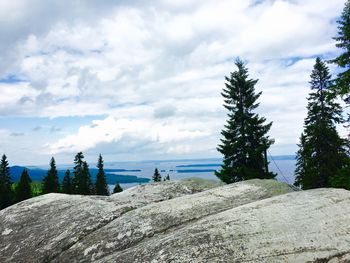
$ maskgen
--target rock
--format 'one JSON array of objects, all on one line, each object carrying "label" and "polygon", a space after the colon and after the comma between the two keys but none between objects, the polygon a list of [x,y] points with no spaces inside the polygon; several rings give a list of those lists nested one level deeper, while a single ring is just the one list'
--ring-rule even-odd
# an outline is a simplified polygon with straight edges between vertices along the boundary
[{"label": "rock", "polygon": [[30,199],[0,211],[0,262],[47,262],[54,258],[88,235],[124,214],[135,209],[151,203],[160,202],[175,197],[191,194],[221,185],[217,182],[198,179],[193,180],[177,181],[137,186],[121,193],[115,194],[109,197],[87,196],[56,194],[49,194]]},{"label": "rock", "polygon": [[344,262],[338,258],[349,259],[350,253],[350,195],[348,191],[340,190],[321,189],[317,190],[293,193],[267,199],[233,208],[217,214],[210,215],[190,224],[185,225],[173,231],[169,231],[123,251],[102,258],[99,262],[152,262],[254,262],[334,262]]},{"label": "rock", "polygon": [[253,180],[224,186],[203,180],[189,180],[185,181],[172,181],[140,186],[109,197],[85,196],[69,196],[61,194],[51,194],[31,199],[0,211],[0,262],[308,262],[346,262],[350,257],[350,191],[336,189],[321,189],[306,191],[300,191],[288,185],[272,180]]}]

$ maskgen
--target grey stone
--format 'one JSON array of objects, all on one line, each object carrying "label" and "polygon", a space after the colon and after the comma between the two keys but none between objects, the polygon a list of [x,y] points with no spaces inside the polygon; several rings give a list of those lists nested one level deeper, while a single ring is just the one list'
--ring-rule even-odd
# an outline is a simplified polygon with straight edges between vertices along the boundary
[{"label": "grey stone", "polygon": [[219,182],[197,179],[180,181],[170,181],[146,185],[141,185],[130,189],[121,193],[115,194],[109,197],[87,196],[56,194],[48,194],[27,200],[0,211],[0,262],[47,262],[51,260],[80,240],[115,219],[128,212],[148,204],[159,202],[176,197],[191,194],[219,186]]},{"label": "grey stone", "polygon": [[229,185],[203,180],[186,180],[165,182],[140,186],[109,197],[85,196],[69,196],[61,194],[50,194],[25,201],[0,212],[0,262],[347,262],[350,257],[350,191],[338,189],[322,189],[303,191],[273,180],[252,180]]}]

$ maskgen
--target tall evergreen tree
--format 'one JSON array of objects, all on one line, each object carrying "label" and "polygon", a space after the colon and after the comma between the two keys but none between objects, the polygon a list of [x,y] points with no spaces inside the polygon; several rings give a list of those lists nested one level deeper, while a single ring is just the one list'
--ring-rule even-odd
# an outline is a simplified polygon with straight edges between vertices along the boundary
[{"label": "tall evergreen tree", "polygon": [[96,192],[97,195],[101,195],[108,196],[109,194],[109,193],[105,176],[103,165],[103,159],[100,153],[98,160],[97,169],[98,167],[98,173],[97,173],[95,186]]},{"label": "tall evergreen tree", "polygon": [[226,183],[232,183],[244,180],[256,178],[265,179],[274,178],[276,175],[268,170],[267,151],[273,142],[267,135],[271,127],[272,123],[265,124],[266,119],[254,112],[259,105],[257,101],[262,92],[255,94],[255,86],[258,80],[249,79],[248,70],[242,61],[237,59],[235,63],[237,67],[237,71],[231,73],[230,77],[225,77],[226,81],[222,94],[224,98],[224,106],[228,111],[228,119],[224,129],[221,133],[223,137],[220,144],[217,148],[219,152],[223,154],[223,164],[220,171],[216,171],[216,176]]},{"label": "tall evergreen tree", "polygon": [[337,42],[336,46],[343,51],[338,57],[331,61],[339,66],[342,70],[338,75],[336,79],[336,85],[334,86],[337,91],[337,93],[345,97],[346,102],[350,105],[350,0],[348,0],[346,3],[340,18],[337,22],[338,22],[338,36],[334,38]]},{"label": "tall evergreen tree", "polygon": [[50,168],[47,173],[43,180],[43,192],[44,194],[49,193],[58,193],[60,189],[58,175],[56,166],[55,159],[52,157],[50,161]]},{"label": "tall evergreen tree", "polygon": [[[349,177],[350,173],[343,172],[348,171],[348,157],[346,151],[346,141],[340,138],[337,132],[335,124],[342,122],[342,110],[339,104],[335,101],[335,97],[330,88],[332,84],[329,70],[325,63],[319,58],[317,58],[311,76],[310,86],[312,90],[308,98],[308,103],[307,108],[308,112],[304,124],[304,130],[300,139],[299,149],[297,153],[297,162],[295,174],[296,176],[295,185],[300,186],[304,189],[309,189],[323,187],[329,187],[334,185],[344,178],[339,178],[340,175]],[[344,185],[341,187],[348,187]]]},{"label": "tall evergreen tree", "polygon": [[87,162],[84,162],[83,167],[83,175],[84,189],[83,194],[90,195],[96,194],[95,193],[95,188],[92,182],[91,177],[91,176]]},{"label": "tall evergreen tree", "polygon": [[123,191],[123,189],[118,182],[117,183],[114,188],[113,191],[113,193],[118,193]]},{"label": "tall evergreen tree", "polygon": [[66,194],[71,194],[73,193],[72,184],[72,180],[70,174],[70,170],[68,170],[70,169],[66,170],[65,175],[63,179],[62,186],[62,192]]},{"label": "tall evergreen tree", "polygon": [[21,175],[20,180],[17,186],[16,187],[16,202],[20,202],[24,200],[28,199],[32,197],[31,184],[30,186],[31,181],[27,169],[24,169]]},{"label": "tall evergreen tree", "polygon": [[83,168],[84,158],[84,156],[82,152],[80,152],[76,154],[74,161],[73,175],[72,182],[72,192],[75,194],[81,194],[80,191],[81,180]]},{"label": "tall evergreen tree", "polygon": [[156,168],[154,172],[154,174],[152,178],[154,182],[160,182],[162,178],[157,168]]},{"label": "tall evergreen tree", "polygon": [[14,194],[12,188],[12,184],[9,165],[6,155],[4,154],[1,159],[0,166],[0,210],[5,208],[9,206],[13,203]]},{"label": "tall evergreen tree", "polygon": [[73,193],[77,194],[88,195],[93,194],[94,190],[89,170],[88,165],[84,160],[84,156],[82,152],[80,152],[76,154],[74,162],[75,166],[74,167],[74,176],[72,181],[73,185]]},{"label": "tall evergreen tree", "polygon": [[84,162],[83,171],[83,176],[86,186],[86,194],[88,195],[92,195],[96,193],[96,190],[94,184],[92,183],[91,176],[89,168],[89,164],[88,166],[87,162]]}]

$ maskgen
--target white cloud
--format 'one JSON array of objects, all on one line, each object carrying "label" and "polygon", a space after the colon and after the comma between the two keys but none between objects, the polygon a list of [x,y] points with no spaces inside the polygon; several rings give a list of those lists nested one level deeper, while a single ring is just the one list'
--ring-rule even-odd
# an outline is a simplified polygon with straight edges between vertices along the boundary
[{"label": "white cloud", "polygon": [[82,126],[76,134],[70,135],[51,144],[47,144],[47,147],[52,154],[63,152],[76,152],[90,149],[101,143],[106,143],[117,142],[124,139],[125,140],[147,140],[158,144],[173,143],[184,140],[189,140],[207,136],[210,135],[205,131],[181,123],[173,122],[153,122],[145,119],[141,120],[117,119],[108,116],[106,119],[93,121],[92,125]]}]

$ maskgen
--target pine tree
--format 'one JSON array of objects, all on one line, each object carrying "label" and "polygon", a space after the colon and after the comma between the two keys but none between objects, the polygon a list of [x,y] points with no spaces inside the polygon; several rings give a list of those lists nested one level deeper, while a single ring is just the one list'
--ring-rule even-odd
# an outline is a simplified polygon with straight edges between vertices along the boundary
[{"label": "pine tree", "polygon": [[336,89],[337,93],[343,96],[345,95],[345,99],[348,104],[350,103],[350,0],[348,0],[346,3],[340,18],[337,22],[338,22],[338,36],[334,38],[337,42],[336,47],[340,48],[344,52],[338,56],[338,57],[331,61],[339,66],[342,70],[338,75],[336,79],[336,85],[333,87]]},{"label": "pine tree", "polygon": [[16,188],[16,202],[20,202],[24,200],[28,199],[32,197],[31,184],[30,186],[31,181],[27,169],[24,169],[21,175],[20,180]]},{"label": "pine tree", "polygon": [[62,186],[62,192],[66,194],[71,194],[73,193],[72,184],[70,173],[70,172],[69,168],[65,173],[65,175],[63,179]]},{"label": "pine tree", "polygon": [[108,196],[109,194],[103,166],[103,159],[100,153],[98,160],[97,169],[98,167],[98,172],[96,178],[96,182],[95,186],[96,192],[97,195],[101,195]]},{"label": "pine tree", "polygon": [[[300,186],[304,189],[308,189],[333,186],[336,182],[339,188],[339,181],[344,180],[340,176],[349,178],[350,174],[343,171],[349,171],[348,161],[349,159],[346,152],[346,141],[340,138],[337,132],[335,124],[342,122],[342,110],[339,104],[335,101],[335,97],[330,88],[332,84],[329,70],[325,63],[319,58],[317,58],[311,76],[310,86],[312,90],[308,98],[308,103],[307,108],[308,112],[304,124],[304,130],[300,139],[299,149],[297,153],[297,162],[295,174],[296,176],[295,185]],[[340,187],[347,187],[345,184]]]},{"label": "pine tree", "polygon": [[164,177],[163,181],[170,181],[170,177],[168,173],[167,176]]},{"label": "pine tree", "polygon": [[118,193],[123,191],[123,189],[118,182],[117,183],[114,188],[113,191],[113,193]]},{"label": "pine tree", "polygon": [[225,183],[232,183],[255,178],[266,179],[274,178],[276,175],[268,170],[267,151],[273,142],[267,135],[273,123],[265,124],[266,119],[253,112],[259,105],[257,101],[262,92],[255,94],[255,86],[258,80],[249,79],[248,70],[242,61],[237,59],[235,64],[239,70],[231,73],[230,77],[225,77],[226,81],[222,94],[224,98],[224,106],[228,111],[228,119],[224,129],[221,133],[223,137],[220,144],[217,149],[223,156],[223,164],[220,171],[216,171],[216,176]]},{"label": "pine tree", "polygon": [[161,180],[162,179],[160,174],[157,168],[156,168],[154,172],[154,174],[152,178],[154,182],[160,182]]},{"label": "pine tree", "polygon": [[58,175],[56,167],[55,159],[52,157],[50,161],[50,168],[48,171],[47,176],[44,177],[43,182],[43,192],[44,194],[49,193],[58,193],[60,189]]},{"label": "pine tree", "polygon": [[14,195],[12,188],[12,184],[9,165],[6,155],[4,154],[1,159],[0,166],[0,210],[5,208],[9,206],[13,203],[13,199]]}]

